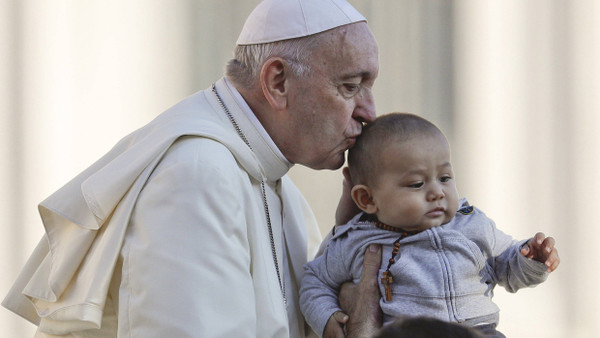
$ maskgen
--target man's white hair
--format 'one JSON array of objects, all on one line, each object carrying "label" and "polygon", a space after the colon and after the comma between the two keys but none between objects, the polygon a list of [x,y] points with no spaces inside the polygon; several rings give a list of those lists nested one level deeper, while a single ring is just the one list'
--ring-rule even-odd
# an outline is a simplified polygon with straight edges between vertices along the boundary
[{"label": "man's white hair", "polygon": [[302,76],[310,73],[310,57],[317,43],[323,34],[317,34],[305,37],[262,44],[244,45],[238,45],[234,50],[234,57],[230,60],[226,66],[225,73],[228,80],[235,84],[244,88],[250,88],[256,84],[263,64],[271,57],[280,57],[286,61],[290,67],[293,74],[297,76]]}]

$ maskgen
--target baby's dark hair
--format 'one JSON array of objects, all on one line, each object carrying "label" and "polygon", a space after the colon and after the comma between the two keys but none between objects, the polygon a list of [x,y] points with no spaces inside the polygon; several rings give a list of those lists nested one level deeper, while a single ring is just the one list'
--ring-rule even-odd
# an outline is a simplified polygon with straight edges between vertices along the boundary
[{"label": "baby's dark hair", "polygon": [[416,317],[412,318],[400,318],[381,329],[375,337],[378,338],[395,338],[399,337],[408,338],[436,338],[440,337],[453,338],[482,338],[485,336],[474,329],[457,323],[447,322],[431,318],[423,317]]},{"label": "baby's dark hair", "polygon": [[390,113],[377,117],[375,121],[365,126],[355,145],[348,151],[348,166],[353,184],[363,184],[368,185],[373,182],[368,181],[376,174],[375,169],[382,156],[386,156],[380,151],[388,144],[392,142],[403,142],[411,138],[416,135],[444,135],[434,124],[427,120],[414,114],[404,113]]}]

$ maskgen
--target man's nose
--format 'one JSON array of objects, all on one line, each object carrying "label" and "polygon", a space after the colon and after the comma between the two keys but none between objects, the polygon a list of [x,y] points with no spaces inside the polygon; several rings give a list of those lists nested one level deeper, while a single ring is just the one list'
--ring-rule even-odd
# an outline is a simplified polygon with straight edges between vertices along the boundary
[{"label": "man's nose", "polygon": [[374,98],[371,89],[367,87],[363,87],[360,93],[357,98],[356,106],[353,113],[353,118],[363,123],[370,123],[374,121],[376,117],[376,114]]}]

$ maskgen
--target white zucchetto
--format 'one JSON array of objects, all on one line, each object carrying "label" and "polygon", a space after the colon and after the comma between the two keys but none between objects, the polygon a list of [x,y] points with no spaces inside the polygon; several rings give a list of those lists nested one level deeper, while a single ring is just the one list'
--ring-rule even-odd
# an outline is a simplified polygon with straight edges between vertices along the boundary
[{"label": "white zucchetto", "polygon": [[256,7],[248,17],[237,40],[237,45],[245,45],[266,43],[302,37],[318,33],[341,26],[368,20],[345,0],[264,0]]}]

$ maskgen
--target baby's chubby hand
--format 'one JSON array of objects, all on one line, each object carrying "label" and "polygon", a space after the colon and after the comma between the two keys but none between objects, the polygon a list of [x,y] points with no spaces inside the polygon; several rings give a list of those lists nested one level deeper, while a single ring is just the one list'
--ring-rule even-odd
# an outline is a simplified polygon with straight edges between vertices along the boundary
[{"label": "baby's chubby hand", "polygon": [[554,246],[556,241],[551,237],[546,237],[543,233],[539,232],[521,247],[521,254],[526,257],[537,261],[543,263],[547,266],[547,271],[550,272],[554,271],[560,263],[560,259],[557,250]]}]

